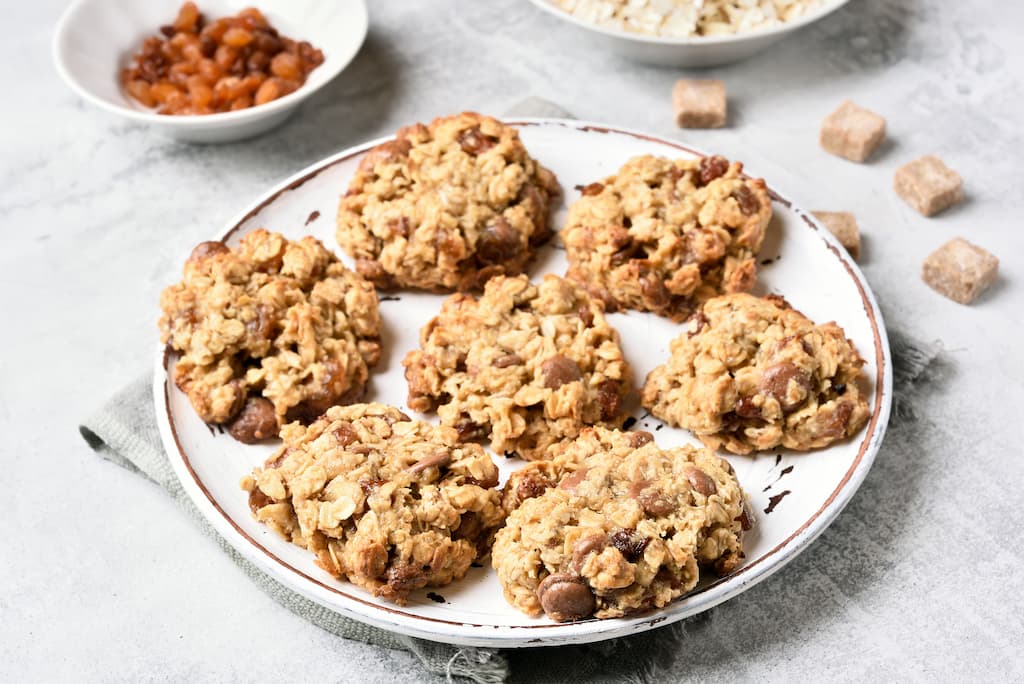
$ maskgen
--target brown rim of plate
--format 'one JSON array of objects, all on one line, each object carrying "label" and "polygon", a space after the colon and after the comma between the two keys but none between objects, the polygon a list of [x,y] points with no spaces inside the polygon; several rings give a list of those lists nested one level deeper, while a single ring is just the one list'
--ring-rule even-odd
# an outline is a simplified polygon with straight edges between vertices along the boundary
[{"label": "brown rim of plate", "polygon": [[[885,387],[886,355],[875,312],[864,286],[842,251],[825,239],[827,246],[838,258],[855,284],[871,326],[874,343],[876,368],[874,404],[871,417],[856,457],[836,487],[818,510],[795,531],[768,552],[730,574],[681,597],[677,601],[693,597],[745,574],[779,552],[807,530],[835,500],[856,472],[875,436],[881,416],[881,407]],[[165,375],[164,384],[164,405],[170,430],[179,454],[192,479],[210,503],[238,534],[275,563],[323,589],[352,601],[392,614],[423,621],[466,627],[492,627],[496,626],[430,617],[408,612],[397,607],[375,603],[325,583],[284,561],[243,530],[221,507],[195,472],[187,454],[181,445],[170,409],[170,385]],[[512,120],[503,121],[516,127],[535,126],[560,126],[577,130],[624,135],[661,144],[701,157],[705,155],[684,145],[659,137],[608,126],[580,123],[567,120]],[[246,222],[287,192],[296,189],[328,168],[362,154],[375,144],[369,143],[357,147],[350,153],[319,166],[289,183],[259,203],[226,232],[220,241],[226,241]],[[531,625],[508,625],[509,630],[532,629],[556,629],[581,624],[575,622]],[[669,618],[660,613],[669,607],[671,602],[640,624],[653,626]],[[769,187],[768,192],[772,200],[788,208],[792,208],[792,203]],[[822,233],[811,218],[801,212],[799,216],[810,229]],[[163,368],[167,370],[171,348],[166,346],[163,357]],[[582,622],[605,622],[596,618]],[[640,616],[627,616],[621,619],[636,618]]]}]

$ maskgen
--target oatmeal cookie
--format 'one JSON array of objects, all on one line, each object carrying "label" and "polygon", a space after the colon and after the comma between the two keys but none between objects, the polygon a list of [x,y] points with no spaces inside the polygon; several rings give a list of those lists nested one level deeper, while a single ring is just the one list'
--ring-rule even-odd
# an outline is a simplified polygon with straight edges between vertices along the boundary
[{"label": "oatmeal cookie", "polygon": [[479,299],[460,292],[446,300],[439,315],[429,322],[420,333],[421,349],[409,352],[403,363],[409,389],[408,406],[417,411],[437,411],[442,423],[455,427],[463,440],[489,437],[495,453],[513,453],[530,460],[543,457],[546,449],[559,440],[576,437],[584,425],[619,423],[624,396],[632,388],[632,373],[621,351],[618,333],[606,322],[601,304],[559,276],[549,275],[537,286],[525,276],[492,278]]},{"label": "oatmeal cookie", "polygon": [[772,215],[771,202],[763,180],[741,177],[742,164],[719,157],[673,160],[648,155],[631,159],[613,176],[581,188],[582,196],[569,208],[567,224],[562,233],[569,263],[567,276],[604,301],[609,312],[620,308],[645,309],[681,322],[704,301],[719,294],[748,291],[756,278],[756,258]]},{"label": "oatmeal cookie", "polygon": [[505,489],[505,502],[512,510],[495,540],[492,560],[508,602],[529,615],[545,613],[555,621],[616,617],[663,606],[695,588],[703,567],[721,575],[732,571],[743,561],[742,534],[750,525],[743,494],[730,465],[709,450],[687,447],[659,449],[650,433],[589,428],[575,440],[552,447],[550,461],[535,462],[512,475]]},{"label": "oatmeal cookie", "polygon": [[549,238],[548,211],[550,200],[560,192],[555,176],[529,156],[515,129],[489,117],[469,112],[434,120],[429,126],[417,124],[399,130],[396,138],[370,150],[362,160],[338,209],[337,240],[356,261],[356,270],[382,288],[411,287],[434,291],[477,290],[494,274],[520,274],[538,246]]},{"label": "oatmeal cookie", "polygon": [[779,447],[804,450],[822,447],[856,433],[871,415],[861,388],[863,360],[835,322],[816,325],[778,295],[761,298],[746,294],[733,294],[709,300],[689,321],[689,329],[672,342],[670,359],[649,374],[642,392],[642,404],[656,417],[694,432],[708,446],[742,454]]},{"label": "oatmeal cookie", "polygon": [[311,237],[291,242],[279,234],[260,229],[247,234],[233,250],[218,241],[198,244],[185,265],[183,281],[165,289],[161,296],[162,315],[159,322],[163,342],[182,354],[174,369],[174,382],[186,393],[199,416],[208,423],[227,424],[230,433],[242,442],[252,442],[276,435],[280,426],[293,420],[310,421],[332,405],[359,400],[368,379],[368,371],[380,357],[378,298],[372,285],[344,265],[318,241]]},{"label": "oatmeal cookie", "polygon": [[307,427],[294,422],[281,429],[283,444],[261,467],[242,480],[254,517],[288,540],[315,553],[317,565],[338,578],[345,579],[389,601],[404,605],[410,593],[425,586],[440,587],[463,577],[473,561],[487,554],[495,531],[505,518],[500,503],[497,467],[479,444],[460,444],[456,431],[413,420],[394,407],[376,403],[333,407]]}]

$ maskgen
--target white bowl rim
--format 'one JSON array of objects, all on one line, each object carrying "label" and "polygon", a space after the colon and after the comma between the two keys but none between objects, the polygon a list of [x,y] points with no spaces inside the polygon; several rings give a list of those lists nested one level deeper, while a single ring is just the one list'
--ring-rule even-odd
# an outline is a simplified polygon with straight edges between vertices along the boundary
[{"label": "white bowl rim", "polygon": [[683,37],[665,36],[655,36],[612,29],[578,18],[553,4],[552,0],[530,0],[531,3],[544,11],[583,28],[612,37],[653,45],[678,46],[699,46],[704,45],[737,43],[756,38],[760,38],[789,32],[823,18],[847,4],[850,0],[824,0],[826,4],[817,10],[790,21],[771,26],[738,33],[708,36],[687,36]]},{"label": "white bowl rim", "polygon": [[72,15],[84,4],[99,0],[74,0],[61,15],[56,26],[51,45],[52,57],[60,77],[79,96],[104,110],[141,122],[172,127],[195,128],[225,127],[267,117],[295,106],[327,84],[349,65],[364,43],[368,32],[368,12],[365,0],[349,0],[358,11],[361,27],[359,41],[353,41],[349,54],[343,53],[319,83],[310,86],[308,81],[292,93],[262,105],[256,105],[242,110],[201,115],[164,115],[151,111],[138,110],[126,105],[119,105],[93,94],[65,65],[64,37],[70,32]]}]

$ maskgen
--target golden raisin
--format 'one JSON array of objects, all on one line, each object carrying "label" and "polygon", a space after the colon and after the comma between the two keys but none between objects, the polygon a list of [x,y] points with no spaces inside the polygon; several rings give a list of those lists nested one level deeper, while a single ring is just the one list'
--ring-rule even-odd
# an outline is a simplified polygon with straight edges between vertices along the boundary
[{"label": "golden raisin", "polygon": [[244,28],[232,27],[225,32],[222,39],[224,44],[232,47],[239,48],[247,45],[253,41],[253,34]]},{"label": "golden raisin", "polygon": [[310,72],[324,62],[323,53],[306,41],[296,41],[280,35],[257,8],[247,8],[233,16],[207,21],[194,2],[185,2],[172,23],[158,27],[159,34],[144,39],[130,66],[121,72],[121,83],[128,95],[146,107],[156,107],[160,114],[202,114],[237,110],[268,102],[286,95],[301,87]]},{"label": "golden raisin", "polygon": [[284,79],[295,80],[301,77],[301,60],[296,56],[286,52],[280,52],[271,60],[270,69],[274,75]]}]

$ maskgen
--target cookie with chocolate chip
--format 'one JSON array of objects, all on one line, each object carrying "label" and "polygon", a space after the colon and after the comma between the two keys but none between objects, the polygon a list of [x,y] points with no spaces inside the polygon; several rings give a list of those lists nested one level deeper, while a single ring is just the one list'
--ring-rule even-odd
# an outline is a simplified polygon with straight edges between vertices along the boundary
[{"label": "cookie with chocolate chip", "polygon": [[504,517],[500,502],[497,467],[479,444],[461,444],[454,429],[413,420],[396,408],[379,404],[359,404],[332,408],[306,428],[296,422],[282,428],[283,446],[242,482],[255,518],[291,542],[314,552],[319,567],[382,598],[404,606],[410,593],[424,587],[441,587],[463,577],[474,560],[485,556]]},{"label": "cookie with chocolate chip", "polygon": [[687,330],[672,342],[670,359],[649,374],[642,391],[642,404],[656,417],[694,432],[707,446],[742,454],[782,447],[798,450],[816,449],[856,434],[871,415],[862,387],[864,361],[836,323],[816,325],[779,296],[757,297],[747,294],[732,294],[710,300],[688,321]]},{"label": "cookie with chocolate chip", "polygon": [[719,294],[748,291],[756,281],[756,257],[772,214],[771,201],[763,180],[742,176],[742,164],[719,157],[674,160],[648,155],[630,159],[615,175],[580,188],[581,196],[571,205],[562,235],[569,263],[567,276],[604,301],[609,312],[620,308],[650,311],[681,322],[704,301]]},{"label": "cookie with chocolate chip", "polygon": [[664,606],[695,588],[703,573],[728,574],[743,562],[742,535],[750,526],[743,493],[730,465],[708,449],[688,447],[660,449],[650,433],[588,428],[576,439],[551,448],[549,461],[535,462],[512,474],[505,488],[505,506],[511,511],[493,546],[492,562],[509,603],[529,615],[545,615],[556,621],[619,617]]},{"label": "cookie with chocolate chip", "polygon": [[619,335],[606,321],[601,303],[588,296],[586,292],[558,276],[548,275],[538,284],[531,283],[526,276],[491,278],[479,298],[461,292],[445,300],[440,313],[420,331],[420,349],[409,352],[403,363],[409,388],[408,407],[421,412],[436,411],[443,424],[454,427],[463,439],[489,438],[493,450],[500,454],[516,454],[527,459],[543,458],[548,447],[561,440],[576,437],[585,425],[619,425],[624,414],[623,397],[632,390],[632,372],[621,351]]},{"label": "cookie with chocolate chip", "polygon": [[377,295],[371,283],[349,269],[312,236],[291,242],[279,234],[260,229],[248,233],[233,249],[218,241],[198,244],[184,266],[184,279],[161,292],[161,340],[180,355],[172,372],[176,385],[187,394],[199,417],[210,424],[224,424],[235,438],[248,443],[276,436],[281,425],[294,420],[309,422],[333,405],[355,401],[362,396],[371,369],[380,358],[380,320]]},{"label": "cookie with chocolate chip", "polygon": [[337,240],[356,261],[356,270],[382,288],[408,287],[443,292],[477,290],[493,275],[522,273],[537,248],[549,238],[548,212],[551,199],[560,193],[555,176],[527,154],[516,129],[491,118],[468,112],[435,120],[429,125],[417,124],[400,129],[395,138],[369,151],[361,162],[338,209]]}]

